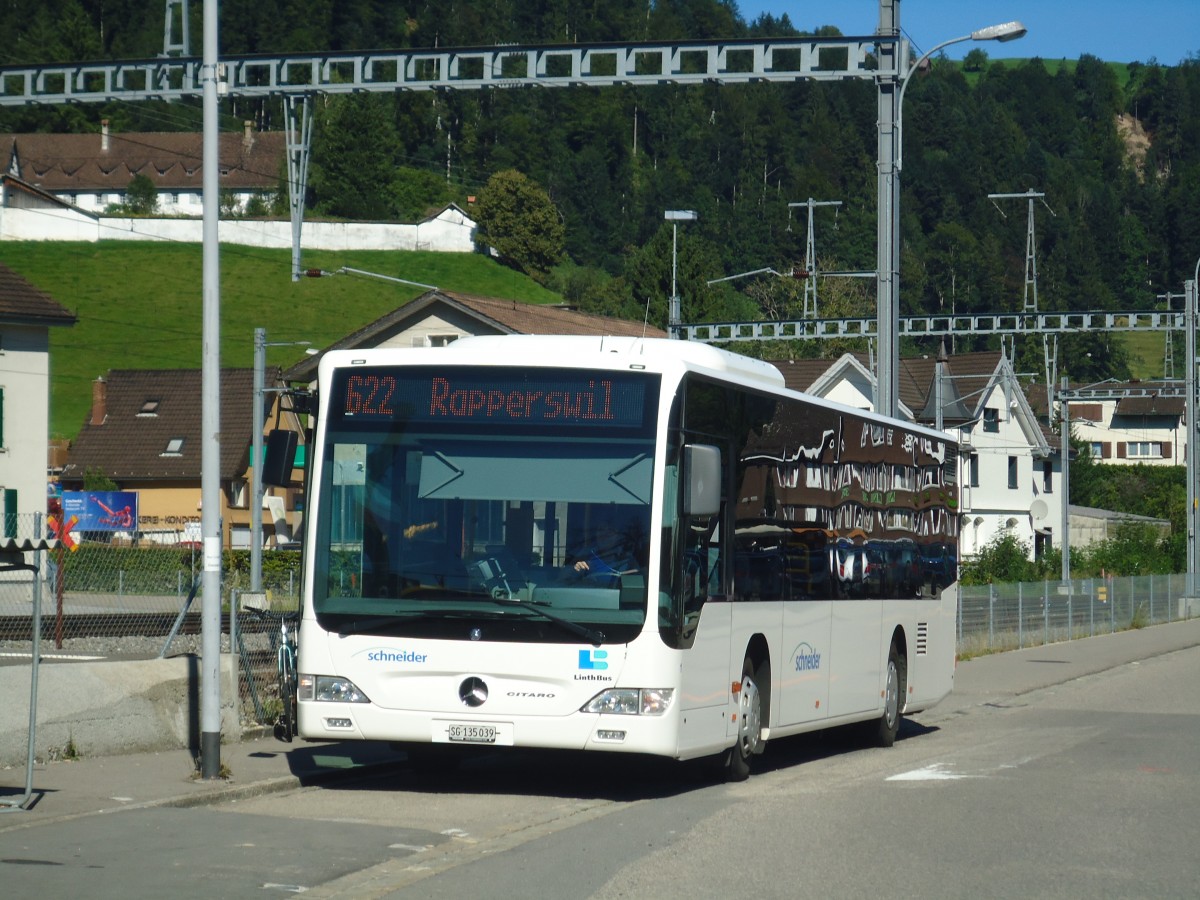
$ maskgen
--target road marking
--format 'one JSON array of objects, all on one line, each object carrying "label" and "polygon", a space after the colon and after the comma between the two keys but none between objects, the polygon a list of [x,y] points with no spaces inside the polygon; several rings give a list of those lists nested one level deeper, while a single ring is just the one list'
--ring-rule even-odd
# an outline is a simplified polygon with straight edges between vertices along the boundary
[{"label": "road marking", "polygon": [[945,764],[937,763],[918,769],[888,777],[886,781],[928,781],[957,780],[968,777],[948,770]]},{"label": "road marking", "polygon": [[[41,659],[60,660],[92,661],[105,659],[107,657],[101,656],[80,655],[64,654],[41,654]],[[0,657],[11,658],[32,659],[32,653],[10,652],[0,652]]]}]

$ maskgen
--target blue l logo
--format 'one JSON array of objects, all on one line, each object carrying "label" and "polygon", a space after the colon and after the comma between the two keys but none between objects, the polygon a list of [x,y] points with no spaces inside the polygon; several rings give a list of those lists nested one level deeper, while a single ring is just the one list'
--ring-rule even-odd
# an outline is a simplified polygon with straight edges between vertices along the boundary
[{"label": "blue l logo", "polygon": [[605,661],[607,657],[607,651],[599,650],[579,650],[579,669],[584,670],[603,670],[608,668],[608,663]]}]

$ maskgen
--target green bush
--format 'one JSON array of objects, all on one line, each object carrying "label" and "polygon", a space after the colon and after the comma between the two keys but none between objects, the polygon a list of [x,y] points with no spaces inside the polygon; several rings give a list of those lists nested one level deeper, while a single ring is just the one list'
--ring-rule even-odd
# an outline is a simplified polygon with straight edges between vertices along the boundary
[{"label": "green bush", "polygon": [[[124,546],[84,542],[75,551],[62,553],[64,590],[78,592],[140,594],[174,594],[181,588],[186,592],[203,570],[202,552],[199,548],[154,545]],[[299,592],[300,566],[300,551],[267,551],[262,554],[263,589],[286,595],[290,591]],[[223,583],[226,590],[247,590],[250,582],[250,550],[225,550],[222,562]]]}]

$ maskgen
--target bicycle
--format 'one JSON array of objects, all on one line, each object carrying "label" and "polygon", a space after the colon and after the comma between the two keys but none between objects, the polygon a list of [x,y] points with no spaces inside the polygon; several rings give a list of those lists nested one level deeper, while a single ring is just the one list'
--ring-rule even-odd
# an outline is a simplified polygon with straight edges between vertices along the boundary
[{"label": "bicycle", "polygon": [[[274,724],[274,736],[279,740],[290,743],[298,733],[297,706],[297,649],[296,634],[298,630],[299,612],[278,612],[246,606],[242,611],[261,621],[278,622],[280,629],[278,636],[271,639],[276,655],[277,683],[281,709],[278,719]],[[290,630],[289,623],[293,626]]]}]

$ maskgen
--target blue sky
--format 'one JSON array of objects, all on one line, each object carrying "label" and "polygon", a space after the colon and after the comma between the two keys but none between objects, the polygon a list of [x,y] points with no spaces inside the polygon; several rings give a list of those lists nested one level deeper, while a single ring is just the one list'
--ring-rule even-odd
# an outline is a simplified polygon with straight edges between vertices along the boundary
[{"label": "blue sky", "polygon": [[[1048,59],[1076,59],[1085,52],[1113,62],[1146,61],[1155,56],[1160,64],[1175,65],[1190,55],[1200,55],[1200,0],[986,0],[899,0],[900,25],[916,51],[923,52],[942,42],[985,26],[1020,19],[1030,32],[1021,40],[1007,44],[966,42],[946,48],[949,57],[960,58],[975,47],[986,50],[991,58],[1039,56]],[[847,36],[865,36],[875,32],[879,19],[878,0],[737,0],[742,17],[749,22],[765,11],[777,16],[787,13],[796,29],[811,30],[822,25],[835,25]]]}]

